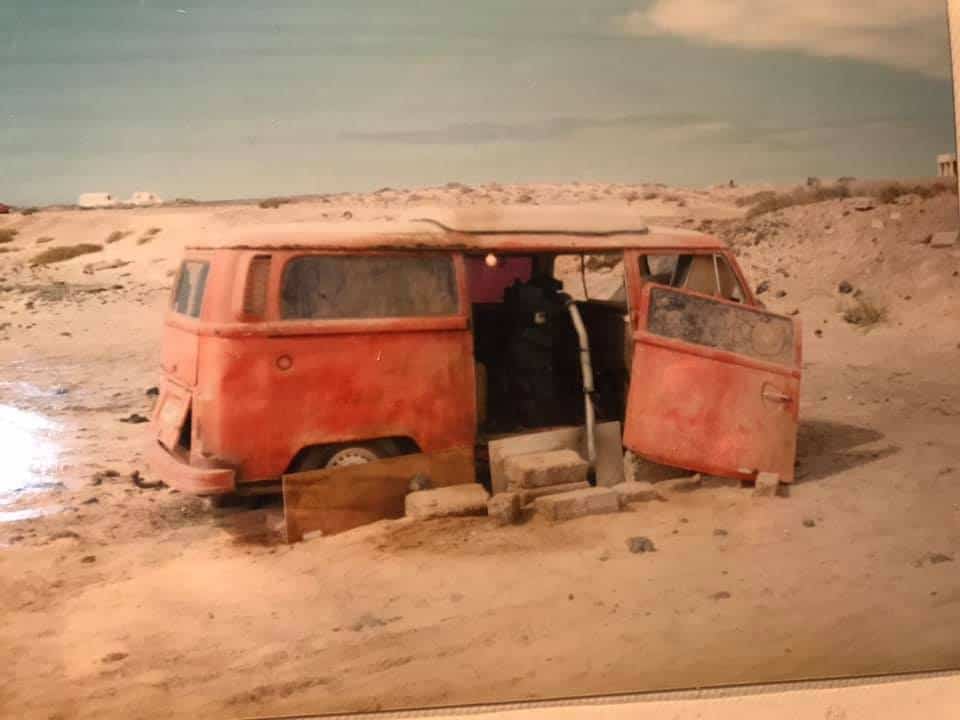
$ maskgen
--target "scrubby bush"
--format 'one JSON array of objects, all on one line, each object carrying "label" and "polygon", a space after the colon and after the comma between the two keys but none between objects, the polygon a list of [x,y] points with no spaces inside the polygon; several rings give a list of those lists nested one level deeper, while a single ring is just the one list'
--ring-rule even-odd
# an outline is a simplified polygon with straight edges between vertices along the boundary
[{"label": "scrubby bush", "polygon": [[101,245],[85,243],[75,245],[53,248],[51,248],[35,256],[31,261],[31,265],[45,265],[64,261],[82,255],[97,252],[103,249]]},{"label": "scrubby bush", "polygon": [[0,243],[7,243],[12,242],[18,233],[18,231],[14,229],[10,228],[4,228],[0,230]]},{"label": "scrubby bush", "polygon": [[757,201],[749,209],[746,214],[749,218],[795,206],[812,204],[834,199],[846,198],[850,196],[850,189],[845,185],[832,185],[830,186],[800,187],[785,193],[772,193]]},{"label": "scrubby bush", "polygon": [[887,316],[887,312],[886,308],[862,296],[856,299],[855,303],[846,309],[843,314],[843,319],[847,322],[861,327],[868,328],[873,326],[883,321]]}]

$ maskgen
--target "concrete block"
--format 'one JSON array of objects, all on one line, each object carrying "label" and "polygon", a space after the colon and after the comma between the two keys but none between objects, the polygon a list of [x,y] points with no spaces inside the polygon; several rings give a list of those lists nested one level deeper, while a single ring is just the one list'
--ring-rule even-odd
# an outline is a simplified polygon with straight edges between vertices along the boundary
[{"label": "concrete block", "polygon": [[613,486],[612,490],[617,493],[621,500],[622,504],[637,502],[644,502],[652,500],[656,498],[657,494],[652,483],[639,481],[626,482]]},{"label": "concrete block", "polygon": [[779,473],[759,472],[756,479],[755,484],[754,495],[760,497],[775,497],[779,488],[780,478]]},{"label": "concrete block", "polygon": [[930,246],[934,248],[940,248],[953,247],[957,245],[958,231],[935,232],[931,237]]},{"label": "concrete block", "polygon": [[692,491],[702,487],[703,483],[702,476],[699,474],[691,476],[678,477],[656,483],[655,487],[657,491],[669,493],[679,493]]},{"label": "concrete block", "polygon": [[451,516],[482,515],[486,513],[488,496],[486,490],[478,483],[468,483],[434,489],[418,491],[407,494],[405,498],[405,515],[421,520],[438,517]]},{"label": "concrete block", "polygon": [[532,453],[508,457],[504,464],[509,490],[537,488],[551,485],[566,484],[586,481],[589,464],[575,451],[565,449],[539,453]]},{"label": "concrete block", "polygon": [[561,521],[594,514],[602,514],[619,512],[620,502],[618,494],[609,488],[592,488],[541,497],[535,500],[534,505],[536,511],[551,521]]},{"label": "concrete block", "polygon": [[590,488],[589,482],[582,482],[570,483],[523,490],[517,492],[521,499],[521,504],[525,506],[537,498],[549,495],[564,493]]},{"label": "concrete block", "polygon": [[503,526],[515,523],[519,520],[522,506],[521,496],[517,493],[505,492],[507,493],[499,493],[491,497],[487,503],[487,514],[494,519],[497,524]]}]

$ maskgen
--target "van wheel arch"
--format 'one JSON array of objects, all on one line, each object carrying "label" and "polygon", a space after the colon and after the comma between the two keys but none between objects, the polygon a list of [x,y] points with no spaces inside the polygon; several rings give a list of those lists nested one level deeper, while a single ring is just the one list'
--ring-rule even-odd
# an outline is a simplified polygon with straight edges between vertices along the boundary
[{"label": "van wheel arch", "polygon": [[412,438],[402,437],[387,437],[307,446],[298,451],[288,466],[287,473],[302,472],[341,465],[342,466],[420,452],[420,448]]}]

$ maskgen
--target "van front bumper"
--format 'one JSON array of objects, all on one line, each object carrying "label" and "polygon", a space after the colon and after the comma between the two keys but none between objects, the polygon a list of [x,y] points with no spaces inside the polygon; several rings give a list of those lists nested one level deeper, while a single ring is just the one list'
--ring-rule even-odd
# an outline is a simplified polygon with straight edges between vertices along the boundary
[{"label": "van front bumper", "polygon": [[147,451],[146,460],[152,476],[182,493],[196,495],[218,495],[230,493],[235,490],[235,470],[228,468],[205,468],[193,466],[169,452],[155,439]]}]

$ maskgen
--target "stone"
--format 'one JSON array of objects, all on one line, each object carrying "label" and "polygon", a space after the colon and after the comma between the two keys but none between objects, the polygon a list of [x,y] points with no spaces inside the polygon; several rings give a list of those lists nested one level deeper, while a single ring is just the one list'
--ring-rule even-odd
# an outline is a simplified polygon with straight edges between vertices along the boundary
[{"label": "stone", "polygon": [[614,513],[620,511],[620,504],[619,495],[610,488],[591,488],[537,498],[534,504],[536,511],[551,521],[564,521],[588,515]]},{"label": "stone", "polygon": [[902,220],[902,215],[899,211],[895,211],[890,213],[889,219],[892,221],[898,222]]},{"label": "stone", "polygon": [[504,466],[508,486],[510,490],[536,488],[552,485],[586,482],[589,465],[575,450],[562,449],[539,453],[530,453],[508,457],[505,461]]},{"label": "stone", "polygon": [[504,493],[499,493],[491,497],[487,502],[487,514],[495,520],[496,524],[503,526],[513,524],[519,520],[522,506],[521,501],[521,496],[517,493],[508,492]]},{"label": "stone", "polygon": [[852,293],[854,288],[850,282],[843,280],[838,285],[838,292],[842,294],[848,294]]},{"label": "stone", "polygon": [[647,460],[637,455],[628,449],[623,455],[624,482],[654,482],[676,477],[679,469],[669,466],[661,465]]},{"label": "stone", "polygon": [[649,552],[655,552],[656,548],[653,542],[649,538],[641,536],[633,537],[627,539],[626,543],[629,551],[635,554]]},{"label": "stone", "polygon": [[760,295],[768,291],[770,287],[770,281],[763,281],[759,283],[755,290],[755,295]]},{"label": "stone", "polygon": [[876,230],[883,230],[885,226],[881,220],[876,219],[871,222],[871,227]]},{"label": "stone", "polygon": [[434,489],[411,492],[405,496],[405,515],[419,520],[449,516],[482,515],[486,513],[488,496],[486,490],[478,483],[467,483]]},{"label": "stone", "polygon": [[634,502],[644,502],[656,499],[657,494],[652,483],[648,481],[634,481],[621,483],[610,488],[619,495],[622,504],[626,504]]},{"label": "stone", "polygon": [[938,248],[953,247],[957,245],[958,235],[958,231],[946,231],[932,234],[930,241],[930,246],[934,248]]},{"label": "stone", "polygon": [[689,492],[702,487],[702,477],[699,473],[692,476],[677,477],[657,483],[655,486],[658,491],[662,491],[670,493]]},{"label": "stone", "polygon": [[854,210],[862,212],[868,211],[873,209],[876,207],[876,203],[874,199],[869,197],[858,197],[852,199],[853,206]]},{"label": "stone", "polygon": [[754,495],[760,497],[775,497],[779,488],[780,478],[779,474],[767,472],[760,472],[757,476],[755,484]]},{"label": "stone", "polygon": [[520,496],[521,505],[525,506],[534,501],[536,498],[590,488],[589,482],[568,483],[537,488],[520,490],[516,493]]}]

